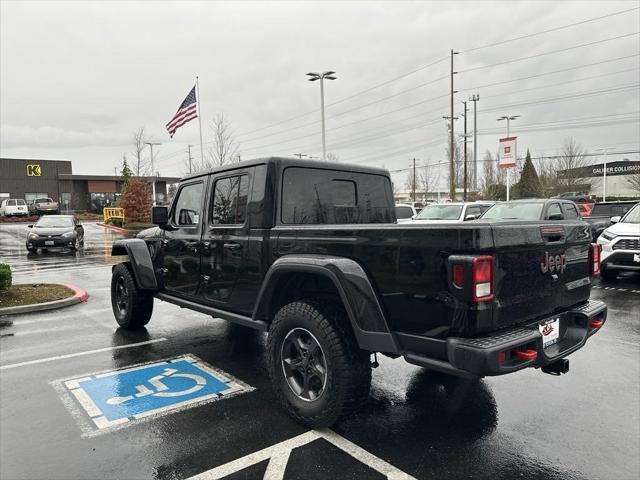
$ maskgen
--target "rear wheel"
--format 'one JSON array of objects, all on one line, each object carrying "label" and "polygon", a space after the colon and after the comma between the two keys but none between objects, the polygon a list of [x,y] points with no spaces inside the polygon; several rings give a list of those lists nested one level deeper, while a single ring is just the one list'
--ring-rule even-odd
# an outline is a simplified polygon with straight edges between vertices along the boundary
[{"label": "rear wheel", "polygon": [[368,352],[359,349],[345,313],[341,311],[319,306],[313,302],[299,301],[284,306],[275,316],[269,333],[267,345],[269,374],[280,402],[293,418],[313,428],[330,426],[362,404],[367,398],[371,381],[371,370]]},{"label": "rear wheel", "polygon": [[114,268],[112,276],[111,289],[111,300],[113,313],[119,326],[126,329],[134,329],[141,328],[148,323],[151,317],[153,309],[153,295],[149,292],[138,289],[129,266],[127,264],[121,263]]}]

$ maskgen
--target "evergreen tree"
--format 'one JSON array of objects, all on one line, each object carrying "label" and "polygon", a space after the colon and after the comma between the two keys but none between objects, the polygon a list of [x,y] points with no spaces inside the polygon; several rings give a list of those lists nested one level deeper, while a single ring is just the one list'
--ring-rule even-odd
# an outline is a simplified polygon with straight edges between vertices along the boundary
[{"label": "evergreen tree", "polygon": [[126,155],[123,155],[123,161],[121,171],[121,178],[123,183],[128,183],[130,179],[133,175],[133,173],[128,164],[126,157]]},{"label": "evergreen tree", "polygon": [[531,159],[529,150],[527,150],[525,162],[521,174],[519,182],[515,185],[518,198],[541,198],[544,194],[543,189],[534,165]]}]

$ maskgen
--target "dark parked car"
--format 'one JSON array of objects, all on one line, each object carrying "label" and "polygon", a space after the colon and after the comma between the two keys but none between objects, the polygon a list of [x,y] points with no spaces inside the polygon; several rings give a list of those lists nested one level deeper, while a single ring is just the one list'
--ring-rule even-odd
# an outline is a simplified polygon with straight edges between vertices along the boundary
[{"label": "dark parked car", "polygon": [[588,195],[577,192],[564,192],[552,198],[559,198],[573,201],[577,203],[590,203],[591,201]]},{"label": "dark parked car", "polygon": [[581,219],[584,223],[588,224],[591,233],[592,239],[595,242],[601,233],[610,223],[610,218],[597,218],[580,215],[578,205],[573,201],[557,198],[550,199],[524,199],[498,203],[485,212],[485,214],[480,218],[490,220],[513,220],[517,219],[526,220],[535,220],[552,221]]},{"label": "dark parked car", "polygon": [[607,309],[603,302],[590,300],[591,276],[599,274],[599,247],[592,244],[588,227],[579,217],[554,222],[534,221],[488,222],[480,220],[451,224],[397,224],[389,171],[355,165],[295,159],[268,158],[229,165],[183,178],[171,208],[153,207],[152,216],[158,227],[142,231],[137,238],[115,241],[111,255],[128,255],[128,260],[113,267],[111,287],[112,308],[117,322],[123,328],[142,328],[151,318],[155,298],[268,333],[265,357],[271,381],[282,405],[296,420],[315,427],[331,425],[360,405],[369,394],[373,353],[380,353],[437,371],[466,378],[508,374],[531,366],[554,375],[568,372],[568,355],[579,349],[605,324]]},{"label": "dark parked car", "polygon": [[38,248],[45,250],[51,248],[62,248],[66,247],[76,251],[84,245],[84,230],[80,222],[70,215],[48,215],[40,218],[36,224],[28,226],[30,230],[27,236],[26,247],[29,252],[36,252]]}]

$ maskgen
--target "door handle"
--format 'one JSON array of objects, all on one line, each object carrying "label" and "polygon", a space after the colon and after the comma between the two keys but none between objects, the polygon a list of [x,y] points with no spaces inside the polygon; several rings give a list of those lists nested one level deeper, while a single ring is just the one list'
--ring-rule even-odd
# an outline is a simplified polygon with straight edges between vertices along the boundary
[{"label": "door handle", "polygon": [[232,242],[230,243],[225,243],[223,244],[224,248],[226,248],[232,250],[238,250],[242,248],[242,245],[238,243]]}]

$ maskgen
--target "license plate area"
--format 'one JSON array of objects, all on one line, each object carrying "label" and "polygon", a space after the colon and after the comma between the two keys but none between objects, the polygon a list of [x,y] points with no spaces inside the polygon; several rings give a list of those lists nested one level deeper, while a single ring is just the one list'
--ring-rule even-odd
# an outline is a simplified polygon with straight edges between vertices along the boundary
[{"label": "license plate area", "polygon": [[45,240],[45,245],[48,246],[53,246],[55,242],[52,240],[47,240],[46,242]]},{"label": "license plate area", "polygon": [[553,318],[539,323],[538,327],[543,339],[543,347],[546,348],[558,343],[560,334],[560,317],[555,317]]}]

